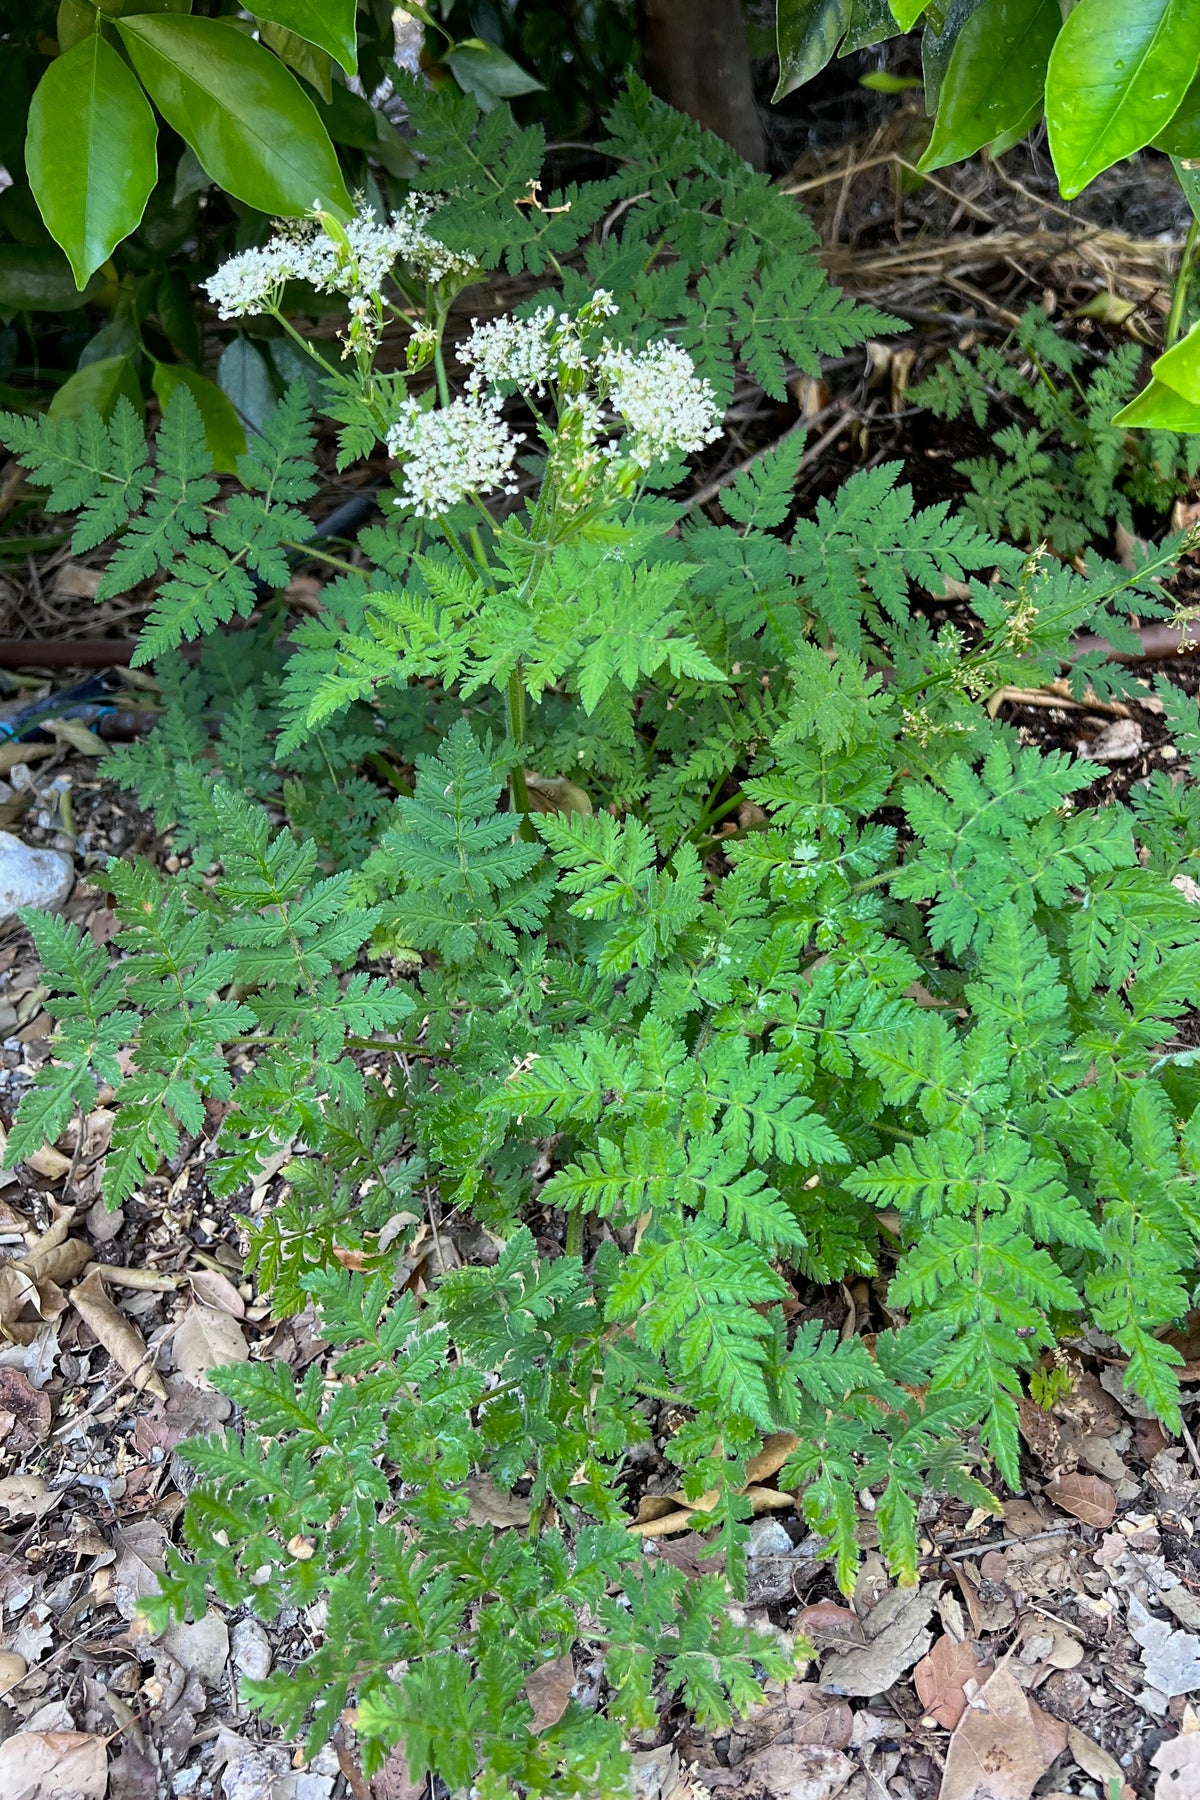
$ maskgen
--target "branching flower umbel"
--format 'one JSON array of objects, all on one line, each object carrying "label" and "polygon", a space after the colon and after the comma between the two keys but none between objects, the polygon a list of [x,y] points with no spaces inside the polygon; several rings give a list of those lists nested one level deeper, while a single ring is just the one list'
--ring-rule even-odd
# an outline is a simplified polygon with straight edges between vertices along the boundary
[{"label": "branching flower umbel", "polygon": [[427,411],[411,398],[388,434],[387,445],[393,456],[404,458],[403,485],[396,504],[408,504],[418,516],[439,516],[471,494],[500,490],[510,494],[517,492],[510,480],[513,460],[523,436],[510,432],[502,418],[498,399],[472,396],[458,399],[435,411]]},{"label": "branching flower umbel", "polygon": [[449,249],[427,228],[438,207],[431,196],[411,194],[386,223],[364,208],[344,228],[325,214],[306,222],[285,224],[265,245],[239,253],[225,263],[203,284],[221,319],[253,316],[277,309],[283,284],[290,280],[305,281],[322,293],[341,292],[354,303],[377,298],[397,261],[419,278],[434,285],[451,276],[465,279],[476,267],[471,259]]}]

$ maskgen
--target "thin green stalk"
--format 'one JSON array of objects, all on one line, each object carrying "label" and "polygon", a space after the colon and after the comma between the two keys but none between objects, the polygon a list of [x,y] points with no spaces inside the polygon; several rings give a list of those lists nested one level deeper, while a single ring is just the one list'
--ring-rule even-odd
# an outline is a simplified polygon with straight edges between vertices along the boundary
[{"label": "thin green stalk", "polygon": [[1170,308],[1165,328],[1165,348],[1170,349],[1183,335],[1183,318],[1200,240],[1200,220],[1193,218],[1185,242],[1173,290]]}]

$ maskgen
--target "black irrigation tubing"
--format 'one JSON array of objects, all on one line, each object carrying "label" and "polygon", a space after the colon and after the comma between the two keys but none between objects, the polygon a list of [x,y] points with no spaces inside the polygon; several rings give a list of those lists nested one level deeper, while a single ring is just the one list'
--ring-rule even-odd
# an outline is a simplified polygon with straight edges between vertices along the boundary
[{"label": "black irrigation tubing", "polygon": [[[47,639],[22,639],[0,639],[0,668],[38,667],[55,668],[97,668],[129,666],[138,642],[133,638]],[[305,542],[314,545],[328,540],[353,537],[379,508],[375,491],[353,494],[316,525]],[[259,598],[267,598],[273,591],[257,577],[250,576]],[[180,653],[187,661],[199,653],[195,645],[183,645]],[[289,561],[294,565],[304,561],[303,548],[290,552]]]}]

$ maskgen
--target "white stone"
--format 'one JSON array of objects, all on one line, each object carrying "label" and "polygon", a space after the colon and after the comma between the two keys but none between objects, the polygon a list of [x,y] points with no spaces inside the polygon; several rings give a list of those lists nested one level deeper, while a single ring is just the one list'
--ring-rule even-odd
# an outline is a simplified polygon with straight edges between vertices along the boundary
[{"label": "white stone", "polygon": [[0,830],[0,916],[7,916],[24,906],[48,912],[62,904],[72,890],[75,877],[72,859],[62,851],[32,847],[10,833]]},{"label": "white stone", "polygon": [[246,1618],[238,1621],[232,1628],[231,1639],[232,1661],[241,1674],[252,1680],[264,1680],[271,1670],[272,1654],[266,1632],[255,1619]]}]

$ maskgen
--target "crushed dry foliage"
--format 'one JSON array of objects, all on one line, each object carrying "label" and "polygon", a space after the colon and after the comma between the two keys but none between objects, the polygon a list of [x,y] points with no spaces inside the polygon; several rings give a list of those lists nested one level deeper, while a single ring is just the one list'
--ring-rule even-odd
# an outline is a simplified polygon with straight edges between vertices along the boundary
[{"label": "crushed dry foliage", "polygon": [[[103,1098],[77,1131],[0,1178],[0,1800],[445,1800],[409,1784],[399,1755],[369,1782],[359,1772],[351,1720],[308,1766],[293,1745],[269,1740],[238,1698],[238,1682],[307,1652],[322,1634],[320,1607],[285,1614],[271,1627],[219,1609],[155,1638],[137,1614],[177,1522],[189,1477],[176,1446],[231,1420],[231,1403],[206,1383],[205,1368],[253,1356],[304,1368],[328,1355],[311,1312],[278,1324],[243,1272],[239,1226],[206,1190],[204,1134],[120,1213],[107,1214],[96,1196],[112,1119]],[[1072,1390],[1048,1412],[1024,1402],[1025,1487],[998,1518],[926,1497],[919,1587],[889,1587],[864,1493],[859,1534],[866,1553],[852,1602],[838,1594],[788,1495],[773,1485],[791,1440],[770,1440],[752,1466],[749,1617],[811,1640],[815,1657],[745,1722],[704,1734],[668,1712],[636,1748],[639,1800],[1022,1800],[1068,1794],[1087,1800],[1197,1800],[1200,1789],[1200,1483],[1200,1455],[1191,1436],[1178,1446],[1139,1410],[1104,1339],[1085,1338],[1065,1348]],[[824,229],[839,276],[922,322],[933,307],[978,318],[1002,323],[1031,297],[1056,310],[1127,289],[1126,330],[1164,311],[1169,258],[1160,223],[1123,218],[1048,245],[1043,208],[1025,186],[1014,231],[1011,185],[995,173],[958,197],[888,187],[905,147],[882,139],[796,186]],[[80,879],[65,912],[104,943],[114,919],[86,874],[110,855],[149,854],[171,868],[170,848],[104,779],[86,736],[0,750],[0,826],[75,852]],[[800,379],[792,390],[801,415],[836,414],[802,485],[810,493],[898,450],[906,388],[923,353],[879,348],[852,396]],[[1172,754],[1154,708],[1070,708],[1048,690],[1002,701],[1025,740],[1108,762],[1104,801]],[[50,1023],[30,943],[12,921],[0,930],[0,1111],[10,1119],[21,1089],[49,1054]],[[58,554],[0,589],[8,620],[38,634],[96,629],[86,605],[96,578]],[[647,1550],[694,1574],[717,1567],[654,1450],[637,1469],[637,1529]],[[600,1694],[603,1671],[580,1654],[546,1666],[530,1694],[536,1731]],[[877,1312],[882,1292],[862,1283],[795,1301],[796,1314],[857,1331]],[[477,1227],[419,1236],[408,1277],[416,1291],[443,1267],[481,1256]],[[529,1508],[479,1481],[471,1519],[521,1531]],[[730,464],[786,423],[753,405],[719,455]],[[1178,1339],[1189,1389],[1200,1400],[1200,1313]],[[252,1213],[272,1203],[278,1170],[238,1204]],[[863,251],[885,227],[902,235],[874,264]],[[1194,692],[1195,659],[1173,659],[1169,673]],[[298,574],[294,603],[312,611],[316,583]],[[658,1444],[681,1423],[663,1407]],[[1037,161],[1019,175],[1040,191]]]}]

